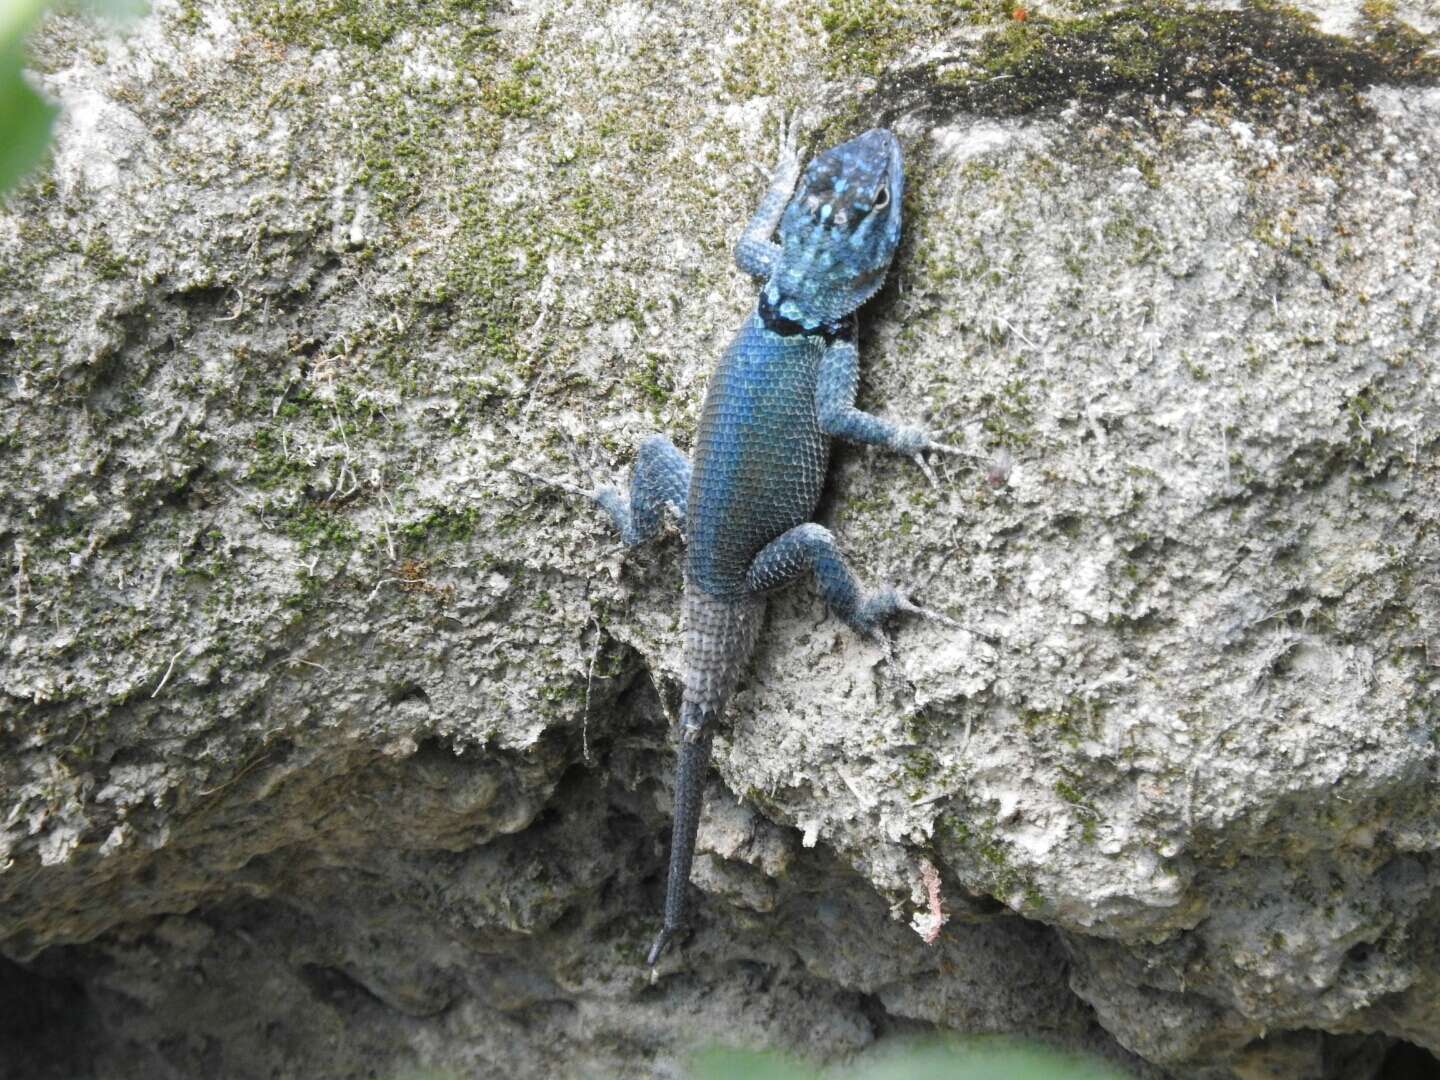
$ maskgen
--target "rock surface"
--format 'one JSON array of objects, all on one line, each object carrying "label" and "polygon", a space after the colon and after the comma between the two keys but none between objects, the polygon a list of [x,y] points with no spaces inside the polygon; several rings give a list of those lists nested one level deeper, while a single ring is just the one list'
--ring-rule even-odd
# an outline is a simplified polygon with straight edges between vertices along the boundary
[{"label": "rock surface", "polygon": [[[52,165],[0,211],[0,650],[0,1076],[32,1077],[675,1076],[703,1041],[782,1045],[820,1061],[848,1058],[890,1034],[1006,1032],[1092,1049],[1141,1077],[1384,1077],[1440,1048],[1440,809],[1436,788],[1440,626],[1440,6],[1425,4],[1074,7],[813,0],[664,5],[312,0],[163,0],[127,37],[53,17],[33,46],[37,82],[66,109]],[[824,512],[865,580],[903,584],[971,629],[897,625],[891,648],[854,639],[805,588],[777,595],[756,668],[720,740],[701,844],[696,928],[652,983],[638,963],[659,912],[669,799],[666,718],[677,698],[679,565],[675,540],[623,557],[592,506],[516,473],[610,479],[653,429],[689,443],[709,366],[751,297],[726,253],[762,187],[781,109],[800,106],[817,143],[885,122],[903,138],[909,173],[906,246],[863,328],[866,408],[927,423],[967,449],[932,490],[908,461],[842,450]],[[948,921],[934,944],[925,877],[936,872]]]}]

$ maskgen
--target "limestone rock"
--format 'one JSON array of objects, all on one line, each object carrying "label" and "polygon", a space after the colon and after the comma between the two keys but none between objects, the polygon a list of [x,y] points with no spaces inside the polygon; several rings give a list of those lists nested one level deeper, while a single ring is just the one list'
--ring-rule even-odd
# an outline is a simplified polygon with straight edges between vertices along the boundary
[{"label": "limestone rock", "polygon": [[[896,1032],[1006,1032],[1094,1050],[1142,1077],[1373,1077],[1440,1046],[1440,808],[1435,793],[1440,541],[1440,11],[1433,3],[947,7],[920,3],[523,4],[156,0],[152,14],[119,39],[76,17],[51,17],[32,46],[36,82],[65,108],[51,165],[0,209],[0,1007],[0,1058],[25,1077],[487,1075],[682,1076],[688,1048],[707,1041],[771,1044],[836,1061]],[[803,587],[777,595],[754,671],[717,742],[694,929],[652,982],[639,963],[660,911],[680,637],[678,544],[621,556],[595,508],[522,472],[587,484],[619,475],[643,434],[662,429],[688,447],[709,366],[751,299],[727,252],[762,187],[782,109],[799,106],[817,144],[883,122],[907,152],[907,237],[888,285],[863,317],[864,407],[928,424],[965,448],[932,490],[907,460],[842,449],[823,514],[866,581],[899,583],[970,628],[898,624],[891,648],[856,639]],[[928,906],[922,863],[938,867],[947,924],[930,947],[909,926]]]}]

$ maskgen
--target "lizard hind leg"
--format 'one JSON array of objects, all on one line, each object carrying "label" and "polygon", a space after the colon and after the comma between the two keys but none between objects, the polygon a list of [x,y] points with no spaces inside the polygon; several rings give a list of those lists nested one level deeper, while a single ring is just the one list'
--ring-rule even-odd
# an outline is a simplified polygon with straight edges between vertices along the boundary
[{"label": "lizard hind leg", "polygon": [[809,522],[792,528],[763,548],[753,561],[747,573],[747,587],[754,593],[764,592],[789,583],[808,570],[813,574],[821,597],[835,614],[863,636],[878,636],[885,621],[897,613],[930,614],[911,603],[902,592],[892,587],[865,591],[851,572],[830,531],[817,523]]},{"label": "lizard hind leg", "polygon": [[634,546],[653,538],[660,533],[667,505],[676,514],[683,528],[691,474],[691,463],[665,436],[656,434],[648,437],[640,444],[631,475],[628,494],[610,485],[596,489],[593,497],[607,513],[619,531],[625,546]]}]

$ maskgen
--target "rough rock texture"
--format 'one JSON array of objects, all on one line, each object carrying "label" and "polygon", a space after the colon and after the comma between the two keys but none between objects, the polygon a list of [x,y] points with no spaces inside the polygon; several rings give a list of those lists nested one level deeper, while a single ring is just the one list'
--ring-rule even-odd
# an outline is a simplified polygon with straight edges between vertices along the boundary
[{"label": "rough rock texture", "polygon": [[[1440,652],[1440,7],[1430,4],[1067,7],[816,0],[665,5],[312,0],[160,1],[124,40],[57,17],[35,43],[36,80],[66,108],[53,165],[0,210],[0,649],[0,1075],[26,1078],[680,1075],[687,1048],[707,1040],[790,1046],[818,1060],[844,1059],[894,1031],[1012,1032],[1099,1051],[1142,1077],[1389,1077],[1440,1048],[1440,810],[1435,792]],[[726,254],[760,189],[784,106],[807,109],[816,142],[885,121],[902,136],[910,169],[907,243],[863,330],[866,407],[927,422],[973,452],[932,491],[908,461],[844,450],[824,513],[866,580],[903,583],[976,631],[899,625],[892,650],[853,638],[804,588],[777,596],[755,671],[716,747],[694,931],[651,983],[638,962],[660,911],[670,761],[664,719],[677,697],[679,569],[673,540],[622,560],[596,509],[513,473],[613,477],[651,429],[688,443],[710,364],[752,295]],[[938,869],[949,923],[927,946],[927,864]]]}]

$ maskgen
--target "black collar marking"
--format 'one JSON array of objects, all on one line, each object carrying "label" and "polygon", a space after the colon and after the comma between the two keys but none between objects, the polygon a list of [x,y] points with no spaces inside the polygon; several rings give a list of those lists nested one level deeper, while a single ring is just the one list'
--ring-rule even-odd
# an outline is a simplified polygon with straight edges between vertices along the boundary
[{"label": "black collar marking", "polygon": [[776,335],[783,337],[802,335],[821,337],[828,345],[837,341],[854,342],[856,337],[857,321],[853,312],[836,320],[822,324],[812,329],[807,329],[800,323],[780,315],[770,304],[763,290],[758,305],[758,314],[765,328]]}]

